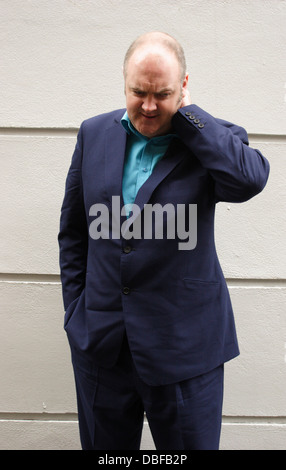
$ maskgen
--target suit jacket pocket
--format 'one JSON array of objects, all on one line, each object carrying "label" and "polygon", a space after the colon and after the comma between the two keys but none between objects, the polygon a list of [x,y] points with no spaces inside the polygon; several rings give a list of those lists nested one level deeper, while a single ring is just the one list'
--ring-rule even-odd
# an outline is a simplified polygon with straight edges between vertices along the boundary
[{"label": "suit jacket pocket", "polygon": [[83,290],[79,296],[70,303],[65,312],[64,319],[64,328],[66,328],[75,310],[81,296],[83,295],[84,289]]},{"label": "suit jacket pocket", "polygon": [[190,330],[198,336],[202,335],[202,338],[215,340],[216,334],[221,328],[223,322],[224,310],[224,289],[221,282],[213,281],[204,281],[184,278],[183,281],[184,286],[181,299],[180,299],[182,311],[186,314],[186,322]]},{"label": "suit jacket pocket", "polygon": [[218,298],[222,287],[220,281],[211,281],[199,280],[188,278],[183,278],[183,282],[189,296],[191,292],[192,300],[200,305],[204,305],[219,299]]}]

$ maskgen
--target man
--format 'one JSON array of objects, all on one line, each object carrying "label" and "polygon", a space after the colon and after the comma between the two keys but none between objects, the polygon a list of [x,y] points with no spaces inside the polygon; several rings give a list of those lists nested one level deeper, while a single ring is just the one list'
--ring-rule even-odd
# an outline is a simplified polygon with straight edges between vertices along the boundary
[{"label": "man", "polygon": [[248,200],[262,190],[268,178],[269,164],[259,151],[249,148],[247,134],[241,127],[213,117],[197,106],[191,104],[183,50],[175,39],[165,33],[151,32],[138,38],[127,51],[124,64],[126,108],[85,120],[79,131],[77,143],[68,174],[59,235],[61,272],[65,312],[65,327],[71,347],[77,393],[80,434],[83,449],[139,449],[145,411],[157,449],[219,449],[223,393],[223,364],[239,354],[232,309],[227,287],[216,255],[214,239],[214,216],[216,203],[220,201],[241,202]]}]

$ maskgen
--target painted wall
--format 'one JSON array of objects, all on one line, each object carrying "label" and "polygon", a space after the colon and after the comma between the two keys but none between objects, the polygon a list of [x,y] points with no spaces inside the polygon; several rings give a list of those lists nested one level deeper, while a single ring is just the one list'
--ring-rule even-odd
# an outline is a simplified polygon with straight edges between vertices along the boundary
[{"label": "painted wall", "polygon": [[[129,0],[0,0],[0,35],[1,45],[0,78],[1,239],[0,254],[0,378],[0,449],[79,449],[74,385],[68,347],[63,327],[63,309],[59,276],[57,234],[65,180],[80,123],[87,118],[125,105],[121,67],[125,51],[134,38],[146,31],[159,30],[171,33],[184,45],[188,66],[192,101],[216,116],[235,122],[248,130],[251,146],[260,149],[270,161],[271,173],[267,187],[258,197],[242,205],[218,204],[216,223],[217,247],[233,301],[241,352],[241,356],[226,365],[224,416],[221,449],[286,449],[286,250],[285,236],[286,226],[286,4],[285,0],[176,0],[145,0],[141,3]],[[147,423],[144,428],[142,449],[154,448]]]}]

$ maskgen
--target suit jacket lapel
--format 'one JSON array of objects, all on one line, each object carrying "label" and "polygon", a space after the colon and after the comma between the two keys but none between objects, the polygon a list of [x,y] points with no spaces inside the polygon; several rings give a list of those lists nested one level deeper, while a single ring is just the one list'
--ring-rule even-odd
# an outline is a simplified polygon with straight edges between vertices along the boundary
[{"label": "suit jacket lapel", "polygon": [[[142,211],[145,204],[147,204],[151,196],[155,189],[170,173],[183,159],[186,156],[185,147],[175,138],[171,143],[167,150],[165,155],[158,163],[155,167],[153,172],[151,175],[139,190],[135,200],[135,204],[139,207],[140,211]],[[128,230],[134,221],[136,217],[132,217],[129,222],[127,220],[124,233]]]},{"label": "suit jacket lapel", "polygon": [[120,196],[121,200],[121,208],[123,204],[122,193],[122,178],[124,163],[126,143],[127,137],[126,132],[121,124],[120,119],[115,121],[111,127],[106,130],[105,141],[105,179],[110,201],[112,201],[112,196]]}]

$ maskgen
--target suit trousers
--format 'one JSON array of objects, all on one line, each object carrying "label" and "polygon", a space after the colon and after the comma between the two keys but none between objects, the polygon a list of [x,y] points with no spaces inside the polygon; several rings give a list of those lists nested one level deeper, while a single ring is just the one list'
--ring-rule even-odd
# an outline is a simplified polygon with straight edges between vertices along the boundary
[{"label": "suit trousers", "polygon": [[117,363],[113,368],[107,369],[97,366],[85,358],[83,354],[71,347],[77,396],[79,427],[82,450],[139,450],[145,412],[153,439],[157,450],[218,450],[220,437],[223,395],[223,379],[224,369],[223,365],[205,374],[174,384],[155,386],[151,386],[143,382],[136,371],[129,348],[126,336]]}]

